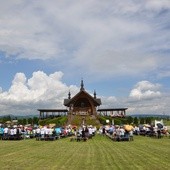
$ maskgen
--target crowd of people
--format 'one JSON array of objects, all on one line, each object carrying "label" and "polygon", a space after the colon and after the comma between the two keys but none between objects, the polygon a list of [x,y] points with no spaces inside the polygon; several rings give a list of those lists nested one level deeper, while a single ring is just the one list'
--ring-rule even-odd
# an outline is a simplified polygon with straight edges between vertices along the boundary
[{"label": "crowd of people", "polygon": [[164,128],[155,127],[148,125],[141,125],[137,126],[127,125],[122,126],[114,125],[109,125],[101,126],[98,130],[95,126],[89,125],[91,126],[84,126],[84,125],[79,127],[70,125],[63,127],[49,126],[51,125],[43,126],[28,126],[18,125],[10,126],[0,125],[0,139],[5,140],[17,140],[31,138],[36,138],[36,140],[53,140],[61,138],[66,137],[72,136],[71,140],[76,139],[77,141],[81,141],[81,140],[85,141],[88,139],[92,138],[97,133],[102,135],[106,135],[116,141],[133,141],[133,135],[156,136],[154,137],[160,138],[164,135],[169,137],[169,133],[165,126]]},{"label": "crowd of people", "polygon": [[21,125],[17,126],[17,125],[12,126],[8,126],[0,125],[0,139],[3,140],[16,140],[32,138],[36,138],[36,140],[53,140],[65,137],[74,136],[80,139],[86,140],[94,135],[96,131],[96,127],[90,126],[80,126],[82,127],[72,126],[71,125],[64,127],[59,127],[47,125],[48,126],[35,126],[37,127],[29,126],[25,126]]},{"label": "crowd of people", "polygon": [[104,126],[100,127],[99,132],[100,134],[105,135],[109,137],[115,141],[133,141],[133,126],[128,125],[124,126],[112,125],[106,125],[108,126]]},{"label": "crowd of people", "polygon": [[96,127],[91,125],[89,126],[83,126],[85,125],[81,126],[75,129],[75,132],[73,136],[75,137],[70,139],[72,140],[71,141],[74,139],[78,140],[76,141],[82,141],[80,140],[87,141],[87,139],[91,139],[94,135],[95,137],[96,131],[97,133],[97,128]]},{"label": "crowd of people", "polygon": [[19,126],[15,125],[13,126],[9,126],[1,125],[0,128],[0,139],[3,140],[14,140],[14,139],[18,140],[28,138],[32,138],[34,136],[35,132],[33,128],[32,127],[28,127],[20,125]]},{"label": "crowd of people", "polygon": [[169,137],[169,132],[166,126],[154,126],[146,124],[142,125],[135,126],[129,125],[124,125],[120,126],[116,125],[110,125],[104,126],[99,129],[100,134],[104,134],[108,136],[114,140],[119,141],[132,141],[134,135],[140,135],[144,136],[155,137],[159,139],[165,136]]}]

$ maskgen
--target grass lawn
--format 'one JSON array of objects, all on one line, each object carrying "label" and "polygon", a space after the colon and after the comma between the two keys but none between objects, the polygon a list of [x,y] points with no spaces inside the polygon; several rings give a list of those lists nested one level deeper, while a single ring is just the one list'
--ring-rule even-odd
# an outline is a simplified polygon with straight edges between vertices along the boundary
[{"label": "grass lawn", "polygon": [[98,135],[92,139],[91,139],[86,142],[75,142],[77,141],[70,142],[69,138],[62,139],[54,141],[36,141],[35,139],[31,139],[18,141],[0,141],[0,169],[22,170],[29,169],[33,170],[37,169],[46,170],[50,169],[59,170],[114,170],[119,169],[123,170],[125,169],[129,170],[133,169],[152,170],[166,170],[170,169],[170,139],[165,137],[161,139],[157,139],[148,137],[136,136],[133,142],[114,142],[109,138]]}]

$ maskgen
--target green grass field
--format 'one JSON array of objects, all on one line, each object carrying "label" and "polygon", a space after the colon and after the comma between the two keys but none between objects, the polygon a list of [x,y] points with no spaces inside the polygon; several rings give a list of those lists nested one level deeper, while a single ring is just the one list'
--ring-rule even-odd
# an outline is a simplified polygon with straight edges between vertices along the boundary
[{"label": "green grass field", "polygon": [[161,139],[146,137],[139,136],[135,137],[134,142],[115,142],[108,138],[98,135],[92,139],[90,139],[86,142],[75,142],[77,141],[70,142],[70,138],[66,138],[54,141],[36,141],[35,139],[31,139],[18,141],[0,141],[0,169],[22,170],[29,169],[33,170],[36,169],[49,170],[47,169],[62,170],[114,170],[119,169],[123,170],[125,169],[129,170],[133,169],[152,170],[166,170],[170,169],[170,139],[165,137]]}]

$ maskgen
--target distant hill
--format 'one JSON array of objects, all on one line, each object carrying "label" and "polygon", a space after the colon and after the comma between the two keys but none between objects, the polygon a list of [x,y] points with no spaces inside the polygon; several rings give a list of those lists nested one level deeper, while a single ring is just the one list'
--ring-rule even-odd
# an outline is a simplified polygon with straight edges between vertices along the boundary
[{"label": "distant hill", "polygon": [[[126,116],[136,117],[140,118],[141,117],[151,117],[166,118],[170,118],[170,115],[165,115],[161,114],[163,115],[159,114],[130,114]],[[15,115],[10,114],[6,115],[0,115],[0,118],[7,117],[9,116],[13,119],[17,118],[18,119],[28,118],[39,117],[39,115]]]},{"label": "distant hill", "polygon": [[6,115],[0,115],[0,118],[7,117],[9,116],[13,119],[17,118],[18,119],[29,118],[38,117],[38,115],[15,115],[10,114]]},{"label": "distant hill", "polygon": [[133,117],[139,117],[137,118],[144,117],[152,117],[165,118],[170,118],[170,115],[166,115],[154,114],[134,114],[130,115],[127,115]]}]

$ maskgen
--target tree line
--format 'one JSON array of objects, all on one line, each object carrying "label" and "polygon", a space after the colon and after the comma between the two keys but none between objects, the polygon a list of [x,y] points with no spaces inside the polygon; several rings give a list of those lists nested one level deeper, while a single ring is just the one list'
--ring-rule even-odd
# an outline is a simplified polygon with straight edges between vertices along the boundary
[{"label": "tree line", "polygon": [[29,118],[23,117],[24,118],[11,117],[9,114],[8,116],[4,116],[1,118],[0,119],[0,123],[4,123],[3,124],[7,122],[8,121],[10,121],[17,120],[17,124],[25,125],[28,124],[35,125],[33,124],[38,124],[39,122],[39,118],[37,117],[36,116],[31,118],[30,116]]},{"label": "tree line", "polygon": [[113,118],[109,116],[99,116],[99,119],[100,123],[105,125],[107,124],[106,120],[109,120],[109,123],[112,124],[118,125],[125,124],[132,124],[136,125],[143,124],[154,124],[154,121],[157,120],[161,120],[161,119],[169,121],[169,117],[165,118],[159,117],[136,117],[128,116],[124,118],[121,118],[117,117]]}]

